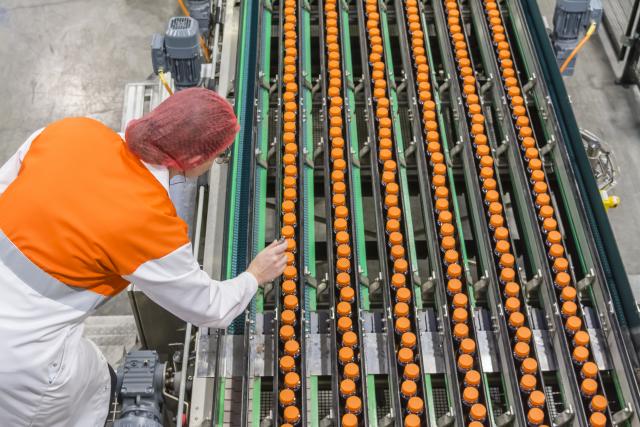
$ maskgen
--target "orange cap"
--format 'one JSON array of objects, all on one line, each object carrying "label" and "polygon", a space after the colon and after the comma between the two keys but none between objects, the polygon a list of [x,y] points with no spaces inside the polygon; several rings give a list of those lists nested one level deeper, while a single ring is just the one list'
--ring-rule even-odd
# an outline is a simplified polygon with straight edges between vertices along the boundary
[{"label": "orange cap", "polygon": [[355,291],[352,287],[348,286],[344,287],[340,290],[340,300],[348,302],[352,301],[355,297]]},{"label": "orange cap", "polygon": [[350,283],[350,277],[348,273],[338,273],[336,277],[336,283],[339,288],[342,288],[349,285]]},{"label": "orange cap", "polygon": [[537,194],[546,193],[548,188],[547,184],[546,183],[541,181],[538,181],[534,184],[533,189],[534,193]]},{"label": "orange cap", "polygon": [[552,244],[560,244],[562,241],[562,236],[560,232],[554,230],[547,233],[547,243]]},{"label": "orange cap", "polygon": [[440,234],[444,237],[451,236],[452,238],[455,232],[455,228],[452,224],[448,223],[443,223],[440,227]]},{"label": "orange cap", "polygon": [[479,392],[477,388],[473,387],[465,387],[463,391],[463,396],[462,394],[463,401],[467,404],[473,404],[477,402],[479,397]]},{"label": "orange cap", "polygon": [[582,346],[578,346],[573,349],[572,356],[573,360],[579,363],[583,363],[587,361],[589,357],[589,351],[586,347]]},{"label": "orange cap", "polygon": [[462,323],[458,323],[454,326],[453,331],[453,335],[459,340],[461,340],[467,338],[469,333],[469,328],[466,324]]},{"label": "orange cap", "polygon": [[505,305],[505,310],[510,313],[517,312],[515,311],[520,311],[520,308],[521,304],[519,299],[515,297],[509,297],[505,302],[504,307]]},{"label": "orange cap", "polygon": [[458,279],[450,279],[447,283],[447,289],[450,294],[456,294],[462,291],[462,282]]},{"label": "orange cap", "polygon": [[394,273],[391,279],[391,282],[392,286],[396,289],[404,287],[406,283],[406,278],[404,274],[398,273]]},{"label": "orange cap", "polygon": [[344,302],[339,302],[336,307],[336,313],[337,313],[339,317],[350,316],[352,312],[351,305],[347,302],[342,301]]},{"label": "orange cap", "polygon": [[549,249],[549,256],[554,258],[563,256],[564,254],[564,248],[562,245],[558,244],[553,244]]},{"label": "orange cap", "polygon": [[588,378],[594,378],[596,377],[598,373],[598,369],[597,365],[593,362],[585,362],[581,369],[581,373],[583,377]]},{"label": "orange cap", "polygon": [[286,295],[284,298],[283,303],[284,307],[289,310],[295,310],[297,309],[299,304],[297,296],[293,295]]},{"label": "orange cap", "polygon": [[600,412],[595,412],[590,416],[589,420],[590,426],[595,427],[605,427],[607,424],[607,419],[606,415]]},{"label": "orange cap", "polygon": [[468,319],[468,313],[466,309],[462,308],[457,308],[453,310],[452,319],[455,324],[456,323],[466,323]]},{"label": "orange cap", "polygon": [[454,237],[448,236],[446,236],[442,238],[441,243],[441,248],[445,250],[449,250],[454,249],[456,245],[456,241]]},{"label": "orange cap", "polygon": [[403,347],[411,348],[415,347],[417,340],[416,336],[414,333],[410,332],[405,332],[404,334],[403,332],[401,339],[401,343]]},{"label": "orange cap", "polygon": [[405,367],[404,366],[403,374],[404,378],[412,380],[414,380],[418,378],[420,373],[420,369],[418,365],[414,363],[407,363]]},{"label": "orange cap", "polygon": [[354,379],[359,377],[359,367],[356,363],[350,362],[352,363],[347,363],[344,367],[343,373],[345,378]]},{"label": "orange cap", "polygon": [[459,258],[459,255],[457,251],[453,250],[447,250],[445,253],[444,257],[446,264],[450,264],[458,262]]},{"label": "orange cap", "polygon": [[517,342],[514,346],[514,353],[519,359],[523,359],[528,357],[530,353],[530,345],[525,342]]},{"label": "orange cap", "polygon": [[516,339],[521,342],[526,342],[526,343],[530,342],[532,335],[532,331],[527,327],[521,327],[517,329],[516,334]]},{"label": "orange cap", "polygon": [[352,348],[348,347],[341,347],[339,351],[339,359],[342,363],[346,363],[350,362],[354,360],[354,352]]},{"label": "orange cap", "polygon": [[290,372],[285,375],[284,379],[285,385],[286,387],[294,389],[295,388],[299,385],[300,381],[300,377],[297,373],[293,372]]},{"label": "orange cap", "polygon": [[526,374],[534,374],[537,370],[538,365],[536,360],[532,358],[528,357],[522,361],[521,368],[522,372]]},{"label": "orange cap", "polygon": [[[554,211],[553,207],[549,205],[545,205],[540,207],[538,213],[541,218],[549,218],[553,217]],[[543,173],[540,171],[534,171],[532,175],[538,172]],[[543,176],[544,178],[544,173]]]},{"label": "orange cap", "polygon": [[459,349],[461,353],[468,354],[474,354],[476,350],[476,343],[473,339],[469,338],[466,338],[461,341]]},{"label": "orange cap", "polygon": [[295,294],[295,293],[297,289],[296,284],[294,281],[290,280],[285,280],[287,281],[283,281],[281,285],[281,289],[282,293],[286,295]]},{"label": "orange cap", "polygon": [[406,273],[408,270],[408,262],[404,259],[396,259],[394,262],[394,266],[393,268],[395,273]]},{"label": "orange cap", "polygon": [[414,396],[409,399],[407,403],[407,408],[408,412],[415,414],[420,414],[423,412],[424,408],[424,403],[422,399]]},{"label": "orange cap", "polygon": [[553,265],[553,269],[558,272],[563,272],[567,270],[569,266],[568,260],[566,258],[562,257],[557,257],[554,261]]},{"label": "orange cap", "polygon": [[295,323],[296,319],[296,315],[294,311],[290,310],[283,310],[281,314],[281,322],[285,324],[286,325],[292,325]]},{"label": "orange cap", "polygon": [[397,317],[404,317],[408,316],[409,312],[409,305],[403,302],[400,302],[394,305],[394,315]]},{"label": "orange cap", "polygon": [[539,408],[535,407],[530,409],[529,410],[527,416],[528,422],[532,425],[539,425],[543,422],[544,422],[545,415],[543,411]]},{"label": "orange cap", "polygon": [[585,331],[580,331],[576,332],[573,338],[574,345],[578,346],[582,346],[586,347],[589,343],[590,342],[590,338],[589,334]]},{"label": "orange cap", "polygon": [[454,307],[459,308],[465,308],[467,305],[468,301],[468,297],[463,293],[458,293],[453,296],[452,303]]},{"label": "orange cap", "polygon": [[286,266],[284,270],[283,275],[285,278],[286,279],[290,280],[296,278],[297,276],[297,270],[295,266]]},{"label": "orange cap", "polygon": [[284,346],[284,350],[287,355],[294,356],[298,354],[300,350],[300,345],[297,341],[292,339],[292,340],[287,341]]},{"label": "orange cap", "polygon": [[569,330],[569,331],[576,332],[581,329],[582,324],[582,320],[578,317],[576,316],[572,316],[567,319],[567,320],[565,324],[565,328]]},{"label": "orange cap", "polygon": [[356,385],[354,381],[350,379],[345,379],[340,382],[340,391],[342,395],[348,396],[354,394],[356,390]]},{"label": "orange cap", "polygon": [[[361,399],[357,396],[350,396],[346,401],[345,406],[348,412],[352,413],[352,414],[356,413],[360,413],[362,409],[362,403]],[[357,417],[356,419],[356,423],[352,425],[357,426]],[[343,420],[343,426],[345,425],[344,422],[344,417]]]},{"label": "orange cap", "polygon": [[403,235],[399,232],[393,232],[389,234],[388,240],[389,244],[394,245],[401,245],[403,242]]},{"label": "orange cap", "polygon": [[284,389],[280,391],[279,396],[279,401],[282,406],[287,406],[292,405],[294,404],[296,399],[294,390],[289,389]]},{"label": "orange cap", "polygon": [[[567,286],[571,283],[571,276],[567,273],[562,271],[558,273],[557,273],[554,279],[555,284],[559,287],[563,288]],[[556,246],[560,246],[558,245],[553,245]]]},{"label": "orange cap", "polygon": [[399,302],[406,303],[410,301],[411,299],[411,292],[408,288],[404,287],[406,288],[401,288],[397,290],[396,295],[396,300]]},{"label": "orange cap", "polygon": [[521,377],[520,382],[520,388],[525,391],[531,391],[535,389],[536,387],[537,381],[536,377],[530,374],[526,374]]},{"label": "orange cap", "polygon": [[339,245],[340,244],[348,244],[349,242],[350,237],[349,233],[345,232],[346,231],[343,231],[336,233],[335,239],[335,243]]},{"label": "orange cap", "polygon": [[295,367],[295,361],[293,357],[286,355],[281,357],[279,361],[279,366],[282,372],[288,372],[292,371]]},{"label": "orange cap", "polygon": [[395,245],[391,247],[390,255],[394,260],[402,258],[405,256],[405,250],[403,246],[401,245]]},{"label": "orange cap", "polygon": [[458,357],[457,366],[461,369],[465,371],[467,371],[473,368],[474,360],[473,362],[473,357],[467,354],[463,354]]},{"label": "orange cap", "polygon": [[414,354],[412,349],[408,348],[401,348],[397,353],[397,358],[398,362],[402,364],[406,364],[411,363],[414,359]]},{"label": "orange cap", "polygon": [[342,416],[341,425],[343,427],[357,427],[358,423],[358,418],[355,414],[351,413],[347,413]]},{"label": "orange cap", "polygon": [[455,263],[456,264],[450,264],[447,268],[447,276],[450,278],[457,278],[461,276],[462,272],[462,268],[459,264]]},{"label": "orange cap", "polygon": [[593,379],[589,378],[582,380],[581,387],[581,391],[583,395],[588,396],[594,396],[598,389],[598,383]]},{"label": "orange cap", "polygon": [[577,311],[577,305],[572,301],[567,301],[562,304],[561,311],[562,314],[567,317],[576,315]]},{"label": "orange cap", "polygon": [[405,317],[399,317],[395,322],[395,328],[398,333],[402,333],[410,331],[411,327],[411,325],[409,319]]},{"label": "orange cap", "polygon": [[285,342],[294,338],[295,336],[295,332],[294,328],[290,325],[284,325],[280,327],[279,333],[280,339]]},{"label": "orange cap", "polygon": [[[338,271],[346,272],[350,270],[350,260],[347,258],[338,258],[336,262],[336,267]],[[343,246],[347,246],[345,245],[340,245]]]},{"label": "orange cap", "polygon": [[408,414],[405,418],[404,423],[404,427],[420,427],[421,424],[420,417],[415,414]]},{"label": "orange cap", "polygon": [[[545,403],[545,396],[543,392],[538,390],[534,391],[530,393],[528,401],[530,406],[535,407],[543,407]],[[539,420],[538,424],[542,422],[544,420]]]},{"label": "orange cap", "polygon": [[590,408],[594,411],[600,412],[604,412],[608,406],[608,402],[606,398],[602,395],[595,395],[591,400],[590,404]]},{"label": "orange cap", "polygon": [[520,287],[517,283],[513,282],[507,282],[504,287],[504,292],[507,297],[517,297],[519,293]]},{"label": "orange cap", "polygon": [[401,393],[405,396],[414,396],[417,392],[417,383],[412,380],[406,380],[402,382],[401,387]]},{"label": "orange cap", "polygon": [[473,420],[479,421],[483,421],[486,419],[487,411],[485,406],[481,404],[477,403],[470,408],[470,418]]},{"label": "orange cap", "polygon": [[400,229],[400,222],[394,219],[391,219],[387,221],[386,226],[386,231],[390,233],[392,232],[399,231]]},{"label": "orange cap", "polygon": [[358,343],[358,337],[356,333],[351,331],[350,331],[343,333],[342,342],[343,346],[348,347],[355,347]]},{"label": "orange cap", "polygon": [[576,289],[571,286],[567,286],[562,289],[561,294],[561,300],[566,301],[573,301],[576,299],[577,293]]},{"label": "orange cap", "polygon": [[499,262],[502,267],[512,268],[514,266],[515,262],[515,258],[512,254],[508,253],[503,253],[500,257],[500,258]]},{"label": "orange cap", "polygon": [[349,317],[344,316],[346,317],[340,317],[337,322],[337,326],[340,331],[348,331],[352,329],[353,325],[352,319]]},{"label": "orange cap", "polygon": [[285,420],[286,421],[290,423],[294,424],[298,422],[300,418],[300,410],[295,406],[291,405],[286,407],[283,412],[283,416]]},{"label": "orange cap", "polygon": [[521,312],[517,311],[518,312],[512,312],[509,316],[509,320],[508,318],[509,325],[513,328],[520,328],[524,324],[525,318],[523,314]]}]

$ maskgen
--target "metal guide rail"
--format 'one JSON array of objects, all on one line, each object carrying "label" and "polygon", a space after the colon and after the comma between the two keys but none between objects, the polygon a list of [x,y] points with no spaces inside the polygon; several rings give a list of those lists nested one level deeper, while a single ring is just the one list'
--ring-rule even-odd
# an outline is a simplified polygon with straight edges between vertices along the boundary
[{"label": "metal guide rail", "polygon": [[[514,0],[267,0],[254,3],[247,13],[260,13],[259,20],[243,16],[239,41],[239,62],[255,55],[255,75],[248,69],[239,78],[253,80],[252,91],[236,94],[253,113],[253,132],[235,148],[231,174],[244,170],[251,173],[233,178],[239,187],[251,181],[248,216],[230,206],[227,219],[238,229],[249,227],[250,233],[230,233],[228,241],[254,255],[270,240],[286,238],[288,263],[283,276],[260,292],[239,323],[220,336],[214,364],[213,425],[268,426],[447,426],[640,425],[634,394],[637,389],[632,363],[624,343],[612,345],[608,330],[619,328],[614,313],[599,315],[605,307],[583,269],[586,247],[580,239],[590,231],[574,220],[566,194],[575,184],[562,176],[553,151],[562,140],[549,138],[548,121],[553,121],[553,105],[542,107],[531,94],[545,82],[528,83],[532,59],[521,18],[514,19]],[[245,36],[257,34],[256,44],[248,45]],[[239,262],[230,254],[226,266]]]}]

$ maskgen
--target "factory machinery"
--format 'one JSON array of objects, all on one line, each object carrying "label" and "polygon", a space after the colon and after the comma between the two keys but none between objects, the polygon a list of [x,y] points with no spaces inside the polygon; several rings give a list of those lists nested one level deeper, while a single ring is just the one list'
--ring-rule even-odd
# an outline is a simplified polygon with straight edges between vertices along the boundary
[{"label": "factory machinery", "polygon": [[[178,425],[285,426],[640,426],[639,362],[640,319],[539,11],[533,0],[266,0],[216,4],[205,29],[211,63],[203,65],[184,51],[186,46],[198,49],[196,20],[173,18],[164,37],[154,37],[154,65],[175,88],[201,84],[221,92],[234,102],[241,128],[230,155],[192,188],[194,248],[205,269],[215,278],[228,279],[244,271],[252,257],[274,239],[286,238],[288,264],[281,278],[259,290],[248,309],[226,331],[184,326],[132,288],[130,292],[143,346],[158,353],[128,355],[126,367],[152,363],[147,376],[164,396],[165,423]],[[124,122],[169,94],[157,82],[128,87]],[[189,30],[192,43],[176,43],[176,32]],[[131,387],[122,405],[133,398]],[[158,365],[165,374],[153,377]]]}]

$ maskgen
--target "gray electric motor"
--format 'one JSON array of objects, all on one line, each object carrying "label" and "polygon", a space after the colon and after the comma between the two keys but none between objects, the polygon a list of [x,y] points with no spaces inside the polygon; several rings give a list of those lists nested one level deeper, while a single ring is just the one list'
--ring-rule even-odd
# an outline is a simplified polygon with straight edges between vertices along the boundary
[{"label": "gray electric motor", "polygon": [[154,72],[167,71],[171,72],[173,79],[178,90],[188,87],[197,86],[200,80],[201,72],[201,54],[199,42],[199,26],[198,21],[190,17],[172,17],[169,22],[164,36],[160,34],[154,34],[152,40],[152,63]]},{"label": "gray electric motor", "polygon": [[135,351],[127,354],[123,364],[118,370],[117,379],[118,400],[121,406],[120,417],[114,422],[113,427],[162,427],[162,413],[165,364],[160,362],[156,351]]}]

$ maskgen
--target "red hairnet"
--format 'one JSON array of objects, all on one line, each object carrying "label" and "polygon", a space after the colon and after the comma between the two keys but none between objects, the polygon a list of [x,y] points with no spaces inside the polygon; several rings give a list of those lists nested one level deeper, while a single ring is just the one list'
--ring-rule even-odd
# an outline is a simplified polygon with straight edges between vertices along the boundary
[{"label": "red hairnet", "polygon": [[239,129],[238,121],[230,104],[216,92],[202,88],[188,88],[175,93],[142,118],[129,122],[125,135],[126,142],[130,150],[145,162],[183,170],[191,169],[200,165],[222,152],[233,143],[234,138]]}]

